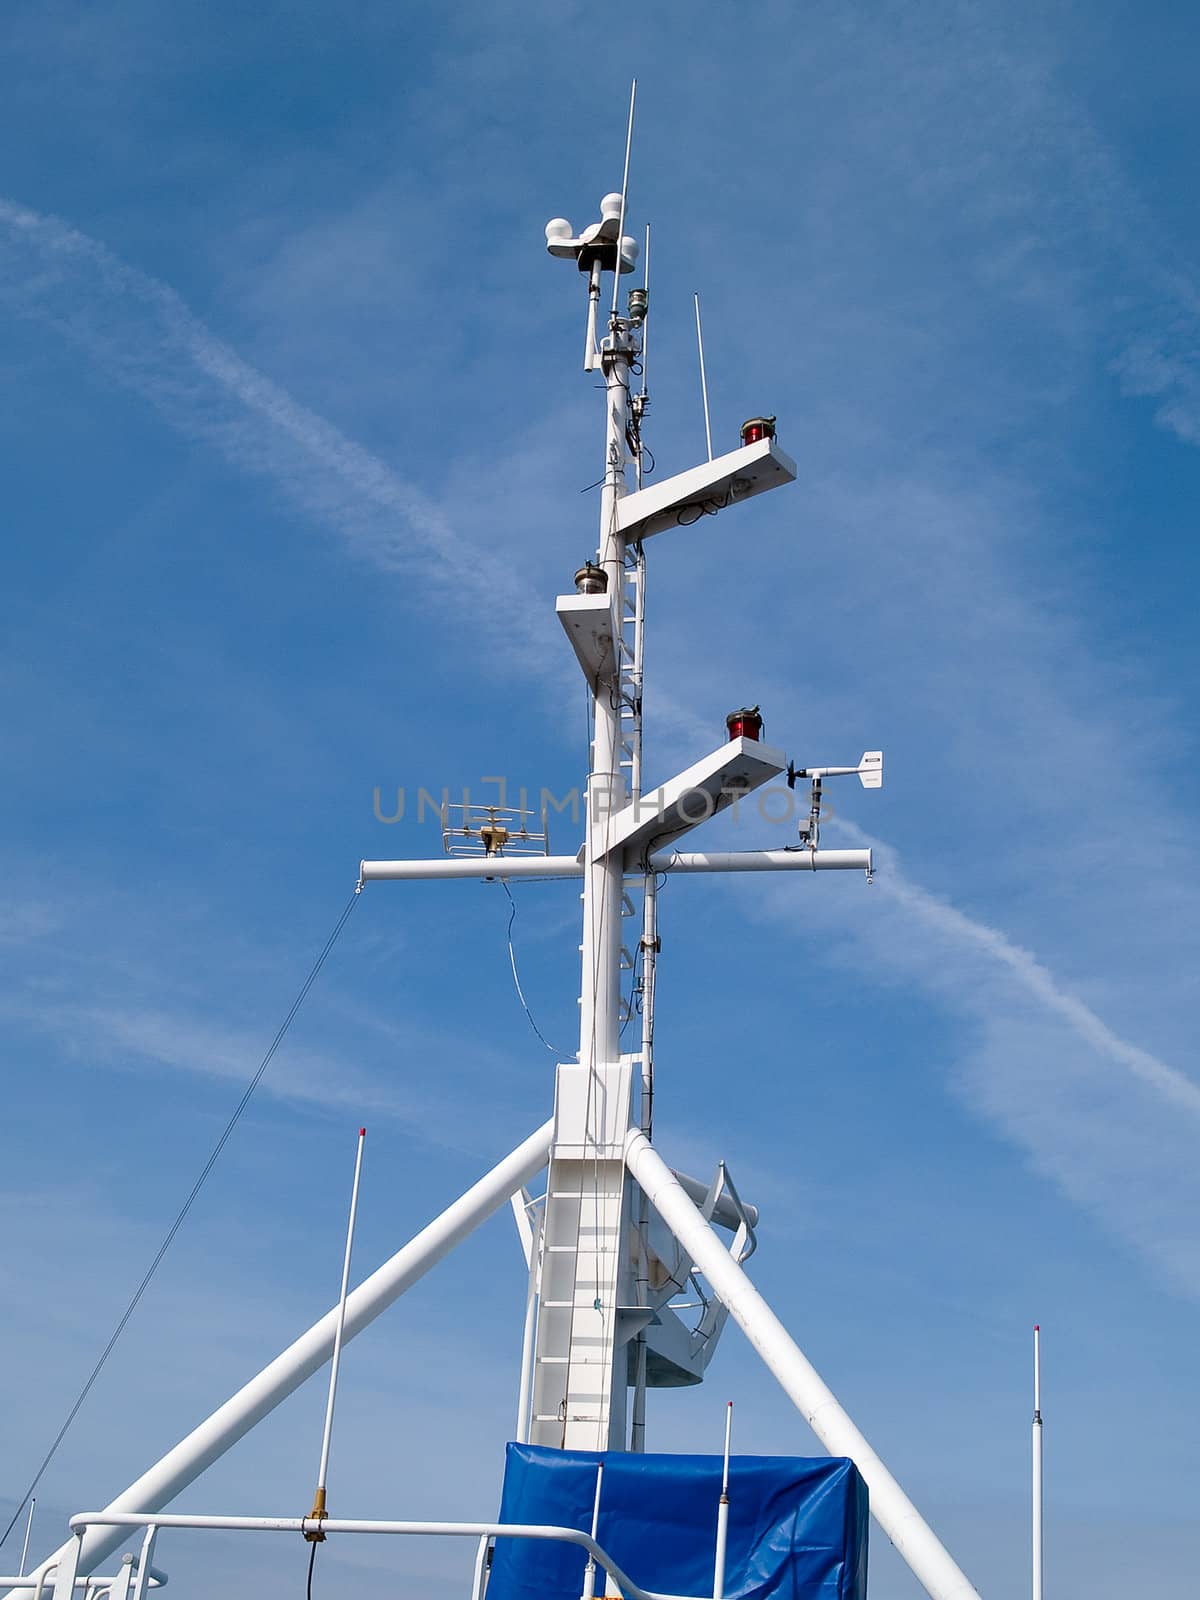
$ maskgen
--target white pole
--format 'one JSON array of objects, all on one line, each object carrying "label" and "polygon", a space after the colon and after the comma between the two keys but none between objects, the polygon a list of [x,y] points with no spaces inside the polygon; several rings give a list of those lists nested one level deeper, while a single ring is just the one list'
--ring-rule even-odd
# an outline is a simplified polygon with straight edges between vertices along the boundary
[{"label": "white pole", "polygon": [[614,319],[618,316],[620,279],[621,253],[625,219],[637,83],[636,77],[631,82],[631,92],[629,108],[621,194],[621,203],[619,215],[616,265],[614,271],[614,288],[611,315]]},{"label": "white pole", "polygon": [[346,1304],[366,1129],[362,1127],[358,1134],[351,1198],[330,1370],[330,1375],[316,1492],[310,1517],[320,1520],[326,1516],[326,1498],[327,1476],[335,1402],[345,1323]]},{"label": "white pole", "polygon": [[19,1568],[19,1575],[24,1575],[33,1518],[36,1506],[36,1496],[31,1497]]},{"label": "white pole", "polygon": [[1040,1325],[1034,1325],[1034,1409],[1032,1429],[1032,1600],[1042,1600],[1043,1586],[1043,1476],[1040,1347]]},{"label": "white pole", "polygon": [[[591,1527],[591,1539],[594,1545],[597,1539],[599,1511],[602,1488],[603,1462],[599,1462],[597,1471]],[[595,1592],[595,1577],[596,1563],[594,1553],[589,1551],[585,1571],[582,1595],[582,1600],[594,1600]]]},{"label": "white pole", "polygon": [[[585,875],[585,868],[577,856],[549,856],[394,860],[364,860],[360,865],[362,881],[411,881],[436,879],[577,878]],[[804,872],[830,870],[872,871],[871,849],[816,850],[786,849],[747,851],[686,852],[669,849],[653,853],[648,862],[652,871],[667,873],[786,870]]]},{"label": "white pole", "polygon": [[726,1560],[727,1534],[729,1507],[729,1495],[728,1491],[732,1413],[733,1404],[730,1400],[726,1409],[722,1487],[719,1499],[714,1574],[714,1600],[723,1600]]},{"label": "white pole", "polygon": [[[105,1512],[160,1510],[324,1364],[331,1354],[338,1311],[335,1307],[106,1507]],[[345,1340],[352,1339],[545,1166],[555,1129],[552,1118],[422,1230],[348,1296],[345,1307]],[[123,1542],[121,1530],[92,1528],[84,1539],[83,1569],[90,1570]],[[68,1541],[28,1575],[32,1579],[66,1557],[75,1541]],[[29,1600],[34,1584],[8,1590],[3,1600]]]},{"label": "white pole", "polygon": [[[620,852],[608,850],[612,819],[625,803],[624,777],[620,764],[621,729],[620,706],[606,687],[594,694],[594,736],[588,784],[584,870],[584,905],[580,1061],[590,1073],[619,1060],[621,913],[624,867]],[[626,493],[625,479],[629,349],[620,344],[604,357],[607,413],[605,454],[606,470],[600,509],[599,563],[608,577],[608,594],[619,597],[624,577],[625,540],[616,527],[616,501]],[[619,619],[622,608],[619,601],[615,609]]]},{"label": "white pole", "polygon": [[598,354],[597,343],[597,317],[601,286],[601,266],[598,259],[592,263],[589,282],[589,300],[585,341],[585,350],[584,371],[592,371],[596,367]]},{"label": "white pole", "polygon": [[830,1454],[851,1457],[867,1484],[873,1516],[933,1600],[979,1600],[978,1594],[739,1265],[697,1209],[671,1171],[641,1131],[634,1128],[626,1138],[627,1169],[696,1265]]},{"label": "white pole", "polygon": [[530,1254],[519,1385],[518,1411],[515,1438],[518,1443],[528,1443],[532,1390],[534,1345],[541,1274],[542,1218],[526,1209],[526,1216],[530,1226]]},{"label": "white pole", "polygon": [[708,459],[711,463],[713,456],[708,397],[702,334],[699,294],[695,292],[694,297],[696,328],[706,436]]},{"label": "white pole", "polygon": [[[642,329],[641,365],[642,370],[641,394],[644,400],[647,394],[648,375],[647,370],[647,323],[643,320]],[[649,298],[650,231],[650,225],[647,223],[645,230],[645,240],[643,262],[643,282],[647,295],[647,305]]]}]

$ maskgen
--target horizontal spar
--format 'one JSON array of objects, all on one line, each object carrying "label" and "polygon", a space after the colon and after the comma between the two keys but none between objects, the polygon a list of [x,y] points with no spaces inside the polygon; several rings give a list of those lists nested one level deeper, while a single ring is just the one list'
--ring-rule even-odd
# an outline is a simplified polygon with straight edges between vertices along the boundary
[{"label": "horizontal spar", "polygon": [[[538,856],[430,859],[424,860],[361,861],[360,882],[395,880],[538,878],[581,878],[584,865],[578,856]],[[648,864],[653,871],[666,873],[739,872],[783,870],[806,871],[835,870],[872,872],[872,851],[865,849],[815,851],[778,849],[740,852],[679,852],[667,850],[651,854]],[[626,864],[629,872],[642,871],[642,861]]]}]

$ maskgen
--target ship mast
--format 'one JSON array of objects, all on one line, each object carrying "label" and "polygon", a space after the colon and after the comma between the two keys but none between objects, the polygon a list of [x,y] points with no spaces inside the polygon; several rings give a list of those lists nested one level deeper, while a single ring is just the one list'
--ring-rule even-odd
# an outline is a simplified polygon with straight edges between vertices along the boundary
[{"label": "ship mast", "polygon": [[[601,201],[601,218],[576,236],[561,217],[546,226],[550,254],[576,262],[588,284],[585,370],[603,373],[605,402],[604,464],[597,557],[578,571],[574,593],[558,596],[555,611],[588,683],[594,712],[584,843],[579,853],[554,856],[526,813],[485,807],[442,829],[448,859],[361,861],[359,887],[379,881],[551,878],[582,882],[580,1037],[577,1058],[557,1066],[554,1115],[112,1501],[102,1513],[81,1517],[71,1537],[3,1598],[28,1600],[53,1572],[54,1600],[71,1600],[75,1582],[123,1541],[125,1524],[148,1527],[142,1560],[148,1572],[156,1526],[178,1523],[161,1509],[331,1357],[342,1336],[348,1342],[511,1197],[530,1269],[517,1439],[543,1445],[591,1450],[643,1448],[646,1387],[698,1384],[731,1315],[828,1451],[852,1458],[869,1487],[872,1513],[933,1600],[978,1600],[975,1590],[750,1280],[743,1265],[755,1246],[756,1209],[743,1202],[723,1162],[708,1184],[670,1168],[651,1139],[655,884],[662,873],[872,870],[869,849],[819,849],[822,783],[855,774],[866,789],[881,787],[882,755],[868,751],[855,766],[800,768],[764,742],[757,707],[731,714],[724,743],[648,793],[642,784],[641,739],[645,542],[795,480],[796,467],[775,441],[773,417],[745,423],[740,447],[648,487],[641,482],[640,433],[645,391],[632,401],[630,383],[648,302],[645,290],[632,290],[626,315],[618,314],[618,283],[637,261],[636,241],[624,234],[624,190]],[[714,852],[679,849],[688,833],[755,790],[783,777],[812,786],[798,844],[785,848]],[[435,1524],[299,1523],[302,1532],[361,1528],[430,1532]],[[643,1014],[639,1051],[622,1052],[622,1035],[640,997]],[[608,333],[598,338],[604,273],[614,274]],[[698,1289],[699,1317],[685,1322],[679,1291]],[[535,1200],[526,1186],[547,1169],[545,1194]],[[638,488],[626,482],[632,452],[639,458]],[[622,927],[636,924],[641,898],[640,938],[625,938]],[[641,946],[640,994],[630,943]],[[435,1525],[478,1533],[487,1527]]]},{"label": "ship mast", "polygon": [[627,616],[640,635],[642,562],[627,570],[627,544],[617,513],[626,493],[633,423],[630,378],[639,351],[636,320],[619,316],[615,291],[607,336],[596,341],[596,315],[606,270],[618,277],[633,270],[639,247],[622,233],[625,193],[604,196],[600,220],[573,240],[568,223],[558,218],[547,227],[548,246],[555,255],[571,256],[588,279],[588,316],[584,367],[604,376],[605,414],[604,463],[596,560],[580,574],[581,612],[599,616],[610,641],[595,672],[589,674],[593,731],[586,791],[579,1060],[558,1066],[556,1131],[545,1202],[540,1296],[527,1437],[533,1443],[590,1449],[627,1448],[628,1345],[643,1320],[634,1298],[636,1248],[630,1242],[631,1187],[624,1163],[624,1138],[639,1111],[640,1071],[649,1061],[622,1053],[621,1027],[632,1011],[633,997],[622,998],[622,971],[634,969],[622,928],[635,906],[626,886],[627,855],[614,837],[614,825],[638,797],[641,727],[640,665],[642,641],[626,641]]}]

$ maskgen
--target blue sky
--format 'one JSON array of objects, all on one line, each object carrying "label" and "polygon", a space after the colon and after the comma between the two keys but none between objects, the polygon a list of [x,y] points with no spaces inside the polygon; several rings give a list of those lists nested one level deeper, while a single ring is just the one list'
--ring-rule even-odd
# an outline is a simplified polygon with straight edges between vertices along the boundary
[{"label": "blue sky", "polygon": [[[1187,1585],[1200,1458],[1192,1434],[1200,1270],[1197,1218],[1195,593],[1200,463],[1194,53],[1186,8],[1170,5],[660,6],[624,21],[572,3],[409,10],[373,5],[13,4],[6,15],[0,238],[6,573],[0,592],[5,1117],[0,1274],[7,1310],[0,1511],[19,1495],[346,899],[360,857],[435,853],[436,829],[374,820],[372,792],[476,785],[487,773],[567,791],[584,769],[584,698],[551,606],[593,544],[601,413],[579,364],[580,284],[543,254],[545,219],[585,221],[618,178],[629,73],[641,84],[630,217],[654,227],[649,438],[663,474],[703,454],[690,299],[702,293],[715,436],[729,448],[743,416],[773,410],[798,485],[651,547],[647,768],[664,777],[719,742],[728,708],[760,700],[769,738],[803,762],[888,753],[883,793],[840,790],[826,842],[876,841],[878,881],[670,882],[662,895],[658,1131],[663,1152],[700,1172],[722,1155],[765,1215],[755,1280],[986,1596],[1025,1590],[1031,1323],[1045,1328],[1048,1581],[1102,1599]],[[107,1500],[329,1304],[336,1282],[355,1127],[370,1125],[357,1263],[365,1273],[547,1114],[552,1065],[513,996],[497,887],[373,886],[40,1490],[35,1547],[56,1543],[68,1513]],[[502,1217],[347,1352],[330,1503],[366,1515],[491,1515],[515,1398],[524,1273]],[[700,1393],[654,1397],[652,1443],[708,1450],[732,1395],[742,1450],[808,1451],[808,1434],[733,1329]],[[188,1508],[302,1512],[311,1495],[324,1397],[308,1388],[184,1497]],[[550,1040],[572,1038],[577,904],[569,887],[524,887],[515,932],[526,993]],[[406,1551],[404,1572],[433,1595],[460,1593],[460,1552]],[[327,1550],[321,1565],[382,1593],[397,1552]],[[162,1560],[186,1588],[239,1558],[178,1543]],[[873,1594],[907,1600],[915,1585],[876,1538]],[[289,1593],[302,1574],[252,1547],[260,1592]],[[749,815],[737,844],[789,843],[790,833]]]}]

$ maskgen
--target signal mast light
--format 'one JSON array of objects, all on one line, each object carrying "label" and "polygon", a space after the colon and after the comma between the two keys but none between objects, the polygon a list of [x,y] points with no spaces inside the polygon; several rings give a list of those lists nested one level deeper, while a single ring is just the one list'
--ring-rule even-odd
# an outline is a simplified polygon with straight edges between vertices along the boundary
[{"label": "signal mast light", "polygon": [[758,705],[751,708],[741,708],[730,713],[726,719],[729,740],[744,738],[756,741],[760,740],[763,726],[763,720]]},{"label": "signal mast light", "polygon": [[589,560],[575,574],[574,580],[576,589],[579,594],[593,595],[606,593],[608,588],[608,574],[600,567]]},{"label": "signal mast light", "polygon": [[743,423],[740,430],[740,434],[743,445],[749,445],[758,442],[763,439],[774,439],[776,431],[776,420],[775,416],[752,418]]}]

